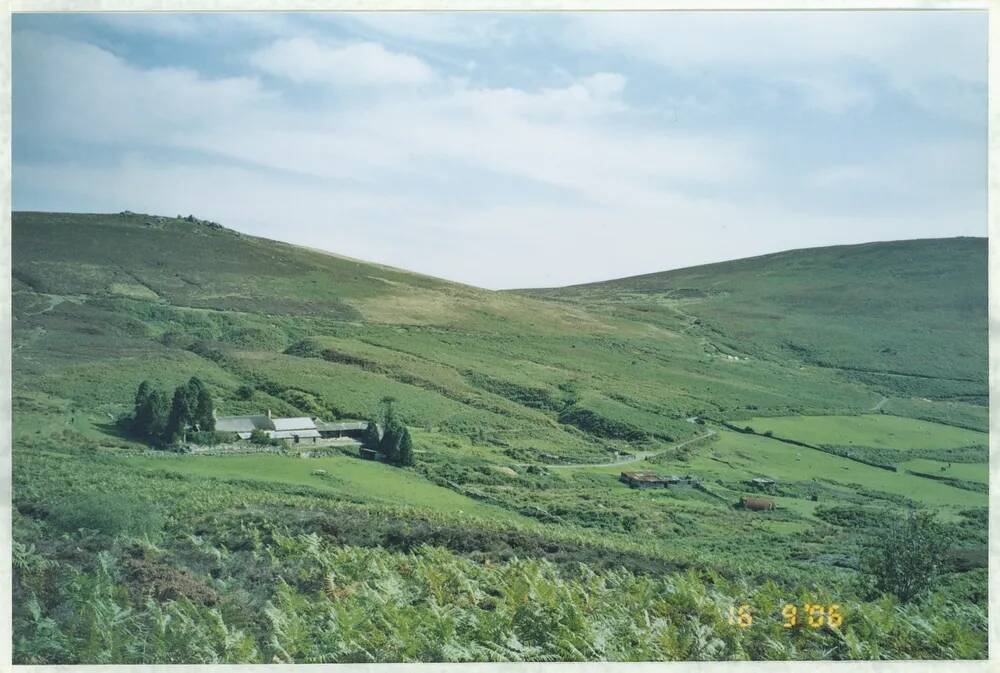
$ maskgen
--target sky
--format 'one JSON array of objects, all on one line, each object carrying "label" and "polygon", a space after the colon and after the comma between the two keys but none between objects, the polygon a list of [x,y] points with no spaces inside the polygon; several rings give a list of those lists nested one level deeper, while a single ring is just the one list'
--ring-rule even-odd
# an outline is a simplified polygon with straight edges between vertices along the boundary
[{"label": "sky", "polygon": [[804,247],[898,239],[986,235],[987,19],[985,12],[766,12],[15,14],[13,18],[13,209],[193,215],[242,231],[488,288],[545,287],[614,278]]}]

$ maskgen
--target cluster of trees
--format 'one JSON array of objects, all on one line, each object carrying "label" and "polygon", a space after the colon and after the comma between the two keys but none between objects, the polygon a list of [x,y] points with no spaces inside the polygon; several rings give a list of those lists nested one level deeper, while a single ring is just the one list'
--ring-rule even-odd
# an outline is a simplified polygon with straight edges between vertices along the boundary
[{"label": "cluster of trees", "polygon": [[407,428],[398,417],[395,411],[393,398],[387,397],[382,400],[383,404],[382,425],[383,431],[380,438],[377,422],[373,419],[368,420],[368,427],[362,441],[365,447],[378,451],[384,455],[387,462],[399,466],[412,466],[414,462],[412,439]]},{"label": "cluster of trees", "polygon": [[169,401],[166,393],[154,387],[148,380],[141,383],[136,392],[133,413],[127,421],[128,430],[134,435],[153,444],[169,445],[186,440],[188,431],[209,432],[215,431],[214,402],[210,392],[197,377],[192,377],[189,381],[177,387]]}]

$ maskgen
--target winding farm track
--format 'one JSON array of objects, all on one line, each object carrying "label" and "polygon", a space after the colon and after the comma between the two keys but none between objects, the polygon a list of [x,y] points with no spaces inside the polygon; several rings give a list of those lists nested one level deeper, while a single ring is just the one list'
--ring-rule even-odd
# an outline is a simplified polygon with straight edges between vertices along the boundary
[{"label": "winding farm track", "polygon": [[890,398],[883,396],[881,400],[868,410],[871,411],[879,411],[882,407]]},{"label": "winding farm track", "polygon": [[704,439],[716,434],[716,430],[710,429],[705,433],[679,443],[667,448],[656,451],[645,451],[639,452],[627,457],[604,463],[576,464],[549,465],[545,466],[550,469],[573,469],[586,468],[607,467],[638,462],[672,449],[678,449],[699,440]]}]

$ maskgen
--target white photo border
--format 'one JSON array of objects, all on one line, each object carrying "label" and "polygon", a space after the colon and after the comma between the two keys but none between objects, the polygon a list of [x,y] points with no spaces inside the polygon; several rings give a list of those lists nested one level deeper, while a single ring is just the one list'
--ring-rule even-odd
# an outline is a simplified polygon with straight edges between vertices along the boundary
[{"label": "white photo border", "polygon": [[[559,11],[919,11],[983,11],[988,13],[988,168],[989,386],[991,399],[1000,392],[1000,198],[1000,66],[992,56],[1000,47],[1000,0],[577,0],[62,0],[4,0],[0,18],[0,107],[0,670],[46,673],[76,672],[103,673],[138,671],[145,673],[233,673],[275,671],[275,665],[146,665],[12,666],[12,395],[11,124],[11,21],[13,13],[46,12],[169,12],[427,11],[500,12]],[[1000,405],[991,405],[989,415],[989,659],[978,661],[888,661],[835,662],[831,661],[588,663],[281,664],[281,671],[300,673],[327,671],[334,673],[460,673],[643,673],[681,671],[696,673],[735,671],[742,673],[789,673],[801,671],[863,673],[936,670],[954,673],[997,671],[1000,664],[1000,514],[1000,440],[994,430],[1000,429]]]}]

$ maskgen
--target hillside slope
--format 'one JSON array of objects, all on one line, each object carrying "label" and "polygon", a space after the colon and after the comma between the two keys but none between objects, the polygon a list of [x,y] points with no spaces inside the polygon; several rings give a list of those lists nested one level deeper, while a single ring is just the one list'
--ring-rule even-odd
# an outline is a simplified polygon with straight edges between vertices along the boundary
[{"label": "hillside slope", "polygon": [[[727,337],[696,331],[675,311],[647,321],[641,307],[610,311],[479,289],[243,235],[208,223],[140,215],[66,215],[15,213],[13,230],[17,374],[42,390],[114,414],[127,404],[136,383],[151,371],[184,376],[184,367],[200,370],[224,402],[223,412],[256,411],[269,404],[290,413],[304,391],[319,408],[296,410],[320,415],[369,416],[385,394],[397,397],[410,424],[491,439],[524,459],[540,452],[591,459],[619,440],[670,441],[696,434],[685,418],[698,414],[731,414],[742,409],[778,413],[812,410],[860,411],[878,402],[878,394],[819,367],[800,369],[767,357],[734,364],[725,358]],[[242,400],[234,392],[248,379],[257,385],[258,397]],[[105,378],[98,392],[85,385],[95,377]]]},{"label": "hillside slope", "polygon": [[[13,214],[15,658],[19,663],[322,661],[521,659],[973,657],[985,652],[986,434],[984,247],[980,241],[915,242],[806,251],[561,290],[493,292],[245,235],[196,219],[135,215]],[[196,375],[205,383],[220,414],[260,413],[331,418],[373,418],[389,396],[415,439],[416,465],[406,469],[360,459],[352,448],[305,460],[290,446],[277,454],[189,455],[152,449],[122,434],[114,420],[130,410],[140,380],[168,389]],[[861,554],[907,511],[921,506],[940,516],[958,555],[928,603],[901,608],[858,592]],[[724,609],[748,600],[775,614],[790,597],[841,604],[851,621],[844,633],[788,631],[777,622],[745,633],[725,620]],[[696,477],[699,488],[631,489],[617,479],[627,466]],[[735,507],[761,475],[775,478],[774,511],[752,512]],[[664,635],[648,642],[651,614]],[[329,614],[348,626],[331,635]],[[710,635],[714,650],[696,645]]]},{"label": "hillside slope", "polygon": [[875,243],[791,251],[740,260],[570,287],[520,291],[522,295],[549,298],[602,313],[658,325],[686,320],[691,332],[706,335],[733,353],[779,360],[793,360],[837,371],[842,379],[861,382],[890,397],[907,398],[889,406],[900,411],[934,413],[935,406],[925,400],[953,403],[936,405],[936,413],[966,419],[979,418],[979,427],[985,427],[984,407],[987,401],[987,240],[980,238],[956,238]]}]

